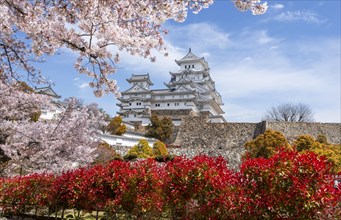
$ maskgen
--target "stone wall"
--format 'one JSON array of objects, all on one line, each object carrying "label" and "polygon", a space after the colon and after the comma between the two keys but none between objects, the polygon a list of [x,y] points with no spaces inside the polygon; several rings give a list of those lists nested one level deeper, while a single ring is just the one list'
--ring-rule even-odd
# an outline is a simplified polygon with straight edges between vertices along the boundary
[{"label": "stone wall", "polygon": [[190,114],[191,110],[192,109],[179,109],[177,110],[152,110],[151,113],[154,114],[158,115],[160,117],[172,117],[170,118],[176,117],[183,118],[181,117],[186,116]]},{"label": "stone wall", "polygon": [[184,117],[181,124],[178,128],[177,134],[173,145],[182,147],[180,148],[169,149],[170,152],[177,155],[184,155],[191,157],[201,154],[215,155],[220,155],[226,158],[229,162],[231,168],[237,168],[241,161],[241,156],[244,151],[244,145],[247,141],[251,140],[261,134],[267,129],[277,130],[283,133],[290,142],[302,134],[309,134],[316,138],[320,134],[326,135],[327,139],[330,143],[339,144],[341,143],[341,123],[300,123],[278,122],[243,123],[207,123],[207,116],[197,116],[195,117]]},{"label": "stone wall", "polygon": [[296,139],[299,135],[305,134],[309,134],[315,138],[320,134],[326,135],[328,143],[341,144],[341,124],[339,123],[314,123],[292,122],[266,122],[266,128],[276,130],[282,132],[289,141],[291,142]]},{"label": "stone wall", "polygon": [[[244,144],[248,141],[253,139],[264,132],[267,129],[271,129],[279,131],[283,133],[289,141],[292,141],[302,134],[308,134],[316,138],[320,134],[324,134],[330,143],[341,144],[341,123],[301,123],[279,122],[242,123],[208,123],[208,117],[202,115],[200,116],[192,116],[184,117],[180,126],[175,127],[173,135],[170,141],[171,145],[176,146],[181,146],[178,148],[168,148],[168,150],[171,154],[188,156],[190,158],[202,154],[214,156],[222,156],[229,161],[229,166],[234,169],[238,168],[241,161],[241,157],[244,151]],[[126,154],[130,147],[114,146],[115,150],[122,155]]]},{"label": "stone wall", "polygon": [[207,123],[207,116],[198,116],[196,117],[188,117],[184,118],[179,128],[179,131],[173,144],[177,146],[181,146],[181,148],[169,149],[169,151],[177,155],[184,155],[191,157],[201,154],[206,154],[214,156],[220,155],[226,158],[229,162],[231,168],[235,168],[240,164],[241,156],[244,150],[243,145],[245,142],[251,140],[262,132],[263,132],[263,123]]}]

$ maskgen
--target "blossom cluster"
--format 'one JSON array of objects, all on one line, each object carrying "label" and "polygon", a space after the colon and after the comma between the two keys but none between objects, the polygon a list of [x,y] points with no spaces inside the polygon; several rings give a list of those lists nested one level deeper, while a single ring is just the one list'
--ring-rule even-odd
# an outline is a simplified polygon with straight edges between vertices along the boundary
[{"label": "blossom cluster", "polygon": [[63,210],[73,208],[79,211],[105,211],[109,217],[129,216],[133,218],[142,218],[153,219],[160,218],[185,219],[244,219],[338,219],[341,199],[341,189],[335,189],[329,177],[329,165],[313,153],[303,155],[293,151],[286,151],[276,154],[270,159],[259,158],[245,160],[239,172],[228,169],[227,162],[221,157],[198,156],[192,159],[177,157],[172,161],[165,163],[158,163],[150,159],[131,163],[122,161],[114,161],[108,164],[79,169],[66,172],[59,175],[39,174],[0,180],[0,193],[1,207],[5,213],[37,213],[42,216],[47,207],[51,210]]},{"label": "blossom cluster", "polygon": [[[118,88],[115,81],[109,77],[118,70],[116,66],[120,59],[119,51],[125,51],[133,55],[138,55],[154,61],[156,57],[152,55],[152,48],[165,54],[166,49],[162,34],[169,32],[162,27],[163,22],[172,19],[180,23],[186,19],[188,11],[192,10],[195,14],[215,2],[211,0],[127,0],[123,1],[113,0],[53,0],[49,1],[37,0],[11,0],[9,1],[0,1],[0,74],[10,78],[18,79],[23,71],[27,74],[27,78],[40,82],[45,80],[31,64],[31,60],[43,60],[44,56],[53,55],[61,48],[68,48],[79,55],[75,67],[79,73],[88,75],[92,80],[89,85],[93,88],[96,96],[100,96],[105,92],[117,92]],[[250,10],[255,14],[261,14],[265,12],[267,7],[258,0],[233,0],[237,8],[243,11]]]},{"label": "blossom cluster", "polygon": [[0,143],[0,147],[11,159],[5,170],[7,175],[20,172],[25,173],[51,171],[56,172],[91,163],[95,155],[92,154],[95,149],[97,132],[104,122],[104,114],[93,104],[86,106],[79,106],[76,99],[72,98],[63,103],[62,112],[55,115],[53,119],[32,121],[31,114],[48,107],[51,111],[55,107],[47,96],[33,93],[29,93],[21,91],[14,85],[8,85],[1,81],[0,82],[0,131],[3,139]]}]

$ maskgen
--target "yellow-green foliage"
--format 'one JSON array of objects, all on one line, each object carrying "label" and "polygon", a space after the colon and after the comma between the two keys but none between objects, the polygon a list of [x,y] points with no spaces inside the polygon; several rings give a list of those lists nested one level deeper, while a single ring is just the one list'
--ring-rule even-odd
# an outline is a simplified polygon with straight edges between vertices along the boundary
[{"label": "yellow-green foliage", "polygon": [[38,111],[31,114],[31,121],[36,122],[38,121],[41,115],[41,111]]},{"label": "yellow-green foliage", "polygon": [[328,159],[327,160],[333,163],[332,171],[335,173],[337,173],[341,172],[341,145],[324,144],[320,144],[320,143],[313,146],[315,147],[310,150],[320,156],[324,156]]},{"label": "yellow-green foliage", "polygon": [[172,136],[173,130],[173,126],[172,121],[170,118],[164,117],[161,120],[156,114],[152,114],[151,119],[150,117],[151,122],[146,128],[147,131],[145,135],[146,137],[150,137],[158,139],[162,141],[166,141],[167,140]]},{"label": "yellow-green foliage", "polygon": [[295,148],[299,151],[310,150],[316,143],[314,139],[309,135],[301,135],[294,141],[293,145],[297,147]]},{"label": "yellow-green foliage", "polygon": [[327,137],[323,134],[319,134],[316,139],[316,141],[322,144],[328,144]]},{"label": "yellow-green foliage", "polygon": [[159,141],[156,141],[153,146],[153,152],[155,156],[160,155],[164,156],[169,154],[168,153],[166,146],[163,142]]},{"label": "yellow-green foliage", "polygon": [[262,134],[253,140],[250,141],[245,144],[245,147],[247,151],[247,155],[254,158],[257,157],[261,157],[268,158],[272,156],[272,155],[276,153],[276,151],[283,147],[284,148],[290,148],[290,146],[288,142],[282,133],[268,129]]},{"label": "yellow-green foliage", "polygon": [[150,158],[154,156],[153,151],[153,150],[149,145],[147,140],[143,139],[141,139],[138,144],[134,146],[128,151],[127,155],[134,155],[138,158]]},{"label": "yellow-green foliage", "polygon": [[319,135],[315,141],[311,136],[307,135],[303,135],[299,137],[299,138],[295,140],[294,144],[296,147],[298,151],[302,151],[302,153],[306,152],[307,151],[311,151],[317,154],[317,155],[326,157],[328,161],[332,162],[333,166],[332,171],[336,173],[341,172],[341,145],[333,145],[328,143],[326,137],[323,135]]},{"label": "yellow-green foliage", "polygon": [[114,135],[121,135],[125,133],[127,129],[125,125],[123,124],[122,123],[122,118],[119,116],[115,116],[110,122],[107,127],[107,131]]}]

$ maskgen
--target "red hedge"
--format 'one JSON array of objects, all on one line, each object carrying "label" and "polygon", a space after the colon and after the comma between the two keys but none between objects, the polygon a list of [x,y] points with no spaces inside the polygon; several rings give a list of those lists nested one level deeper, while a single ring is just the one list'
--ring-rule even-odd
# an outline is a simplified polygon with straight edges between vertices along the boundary
[{"label": "red hedge", "polygon": [[172,218],[189,219],[199,219],[203,217],[213,219],[255,219],[259,218],[278,219],[288,219],[337,218],[337,205],[340,204],[341,190],[333,188],[333,184],[329,176],[330,166],[325,160],[312,153],[302,154],[292,151],[285,151],[275,155],[269,159],[246,159],[238,172],[228,169],[227,162],[221,157],[198,156],[192,159],[177,157],[172,161],[167,163],[158,163],[153,160],[146,160],[132,163],[120,161],[114,161],[107,165],[99,165],[67,172],[57,176],[46,174],[34,174],[29,176],[4,179],[0,181],[0,190],[1,208],[8,213],[24,213],[36,209],[61,209],[74,208],[78,210],[100,210],[105,211],[110,215],[117,213],[138,217],[153,218],[165,216]]}]

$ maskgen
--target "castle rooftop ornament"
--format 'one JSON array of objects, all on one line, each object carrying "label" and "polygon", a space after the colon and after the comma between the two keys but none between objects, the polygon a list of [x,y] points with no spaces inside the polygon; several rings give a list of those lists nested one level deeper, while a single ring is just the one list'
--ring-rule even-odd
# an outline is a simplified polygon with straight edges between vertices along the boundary
[{"label": "castle rooftop ornament", "polygon": [[191,114],[198,115],[207,115],[210,122],[217,123],[226,122],[222,115],[224,113],[221,107],[223,105],[221,95],[215,90],[215,84],[210,75],[208,64],[203,57],[198,57],[192,53],[191,48],[185,57],[179,60],[174,60],[180,69],[175,72],[170,72],[171,78],[169,83],[164,83],[168,88],[155,90],[149,89],[152,84],[149,74],[138,75],[132,74],[131,78],[126,80],[132,85],[129,89],[121,93],[123,96],[117,99],[121,102],[117,104],[120,108],[118,114],[122,116],[123,121],[131,122],[146,125],[150,123],[150,117],[152,113],[156,113],[157,115],[171,117],[174,124],[179,125],[183,116]]}]

